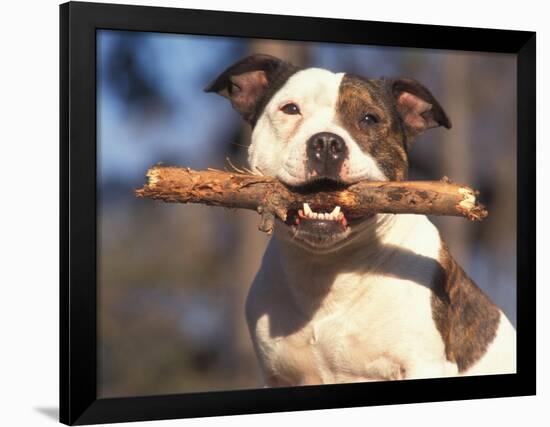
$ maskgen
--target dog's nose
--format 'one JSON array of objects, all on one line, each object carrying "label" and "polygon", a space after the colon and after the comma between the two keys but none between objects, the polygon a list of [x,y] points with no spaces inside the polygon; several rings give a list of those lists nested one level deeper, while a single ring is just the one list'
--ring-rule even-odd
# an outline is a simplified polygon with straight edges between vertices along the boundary
[{"label": "dog's nose", "polygon": [[333,133],[328,132],[316,133],[308,140],[306,149],[308,162],[308,167],[316,176],[325,177],[338,178],[342,164],[348,154],[348,150],[343,138]]}]

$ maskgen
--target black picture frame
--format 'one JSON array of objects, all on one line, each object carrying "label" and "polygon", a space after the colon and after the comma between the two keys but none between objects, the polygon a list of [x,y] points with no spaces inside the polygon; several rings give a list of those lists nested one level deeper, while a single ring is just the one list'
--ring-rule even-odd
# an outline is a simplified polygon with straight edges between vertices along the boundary
[{"label": "black picture frame", "polygon": [[[536,391],[535,366],[535,122],[536,89],[535,84],[536,34],[532,32],[303,17],[75,2],[60,5],[60,421],[69,425],[284,411],[513,396],[533,395]],[[506,53],[517,54],[517,103],[518,125],[517,177],[518,181],[517,244],[517,374],[467,377],[229,391],[158,396],[97,399],[97,325],[96,250],[97,207],[96,160],[96,33],[97,29],[105,29],[280,39]]]}]

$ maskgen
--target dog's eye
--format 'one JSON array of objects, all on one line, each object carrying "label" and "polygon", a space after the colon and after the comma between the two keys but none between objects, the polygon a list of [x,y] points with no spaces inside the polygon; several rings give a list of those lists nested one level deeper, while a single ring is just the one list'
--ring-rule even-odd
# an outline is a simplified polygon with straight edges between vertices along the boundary
[{"label": "dog's eye", "polygon": [[374,115],[369,113],[370,114],[365,114],[360,121],[360,124],[363,126],[370,126],[375,124],[379,122],[379,121],[378,117]]},{"label": "dog's eye", "polygon": [[285,104],[281,109],[281,111],[285,113],[285,114],[292,115],[300,114],[300,110],[298,106],[296,104],[292,103],[287,103],[289,104]]}]

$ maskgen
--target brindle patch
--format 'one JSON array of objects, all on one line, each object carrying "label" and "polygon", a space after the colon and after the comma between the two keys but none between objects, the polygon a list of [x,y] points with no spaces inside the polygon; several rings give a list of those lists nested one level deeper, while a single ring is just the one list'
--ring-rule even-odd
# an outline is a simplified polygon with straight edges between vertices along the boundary
[{"label": "brindle patch", "polygon": [[[350,74],[345,74],[340,86],[337,104],[337,120],[348,131],[364,152],[370,154],[377,162],[386,176],[391,180],[402,180],[406,179],[408,167],[408,160],[403,129],[396,111],[393,98],[383,80],[370,80]],[[374,114],[380,121],[366,128],[360,126],[360,121],[367,114]]]},{"label": "brindle patch", "polygon": [[500,311],[466,274],[451,256],[446,246],[443,244],[439,257],[439,264],[433,282],[432,307],[432,315],[438,329],[444,340],[447,359],[457,364],[460,373],[470,367],[485,354],[488,347],[495,337],[500,320]]}]

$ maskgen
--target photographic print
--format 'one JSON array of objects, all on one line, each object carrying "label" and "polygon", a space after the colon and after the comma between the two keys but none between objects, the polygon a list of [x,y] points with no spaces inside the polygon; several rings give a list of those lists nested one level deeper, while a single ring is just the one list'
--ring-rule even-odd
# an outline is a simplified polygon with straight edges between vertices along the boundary
[{"label": "photographic print", "polygon": [[535,68],[536,36],[534,32],[183,9],[71,2],[60,6],[60,421],[71,425],[290,411],[533,395],[535,389]]},{"label": "photographic print", "polygon": [[514,54],[178,34],[100,29],[96,32],[97,202],[97,305],[98,396],[102,398],[159,395],[198,392],[506,374],[516,373],[517,147],[517,62]]}]

